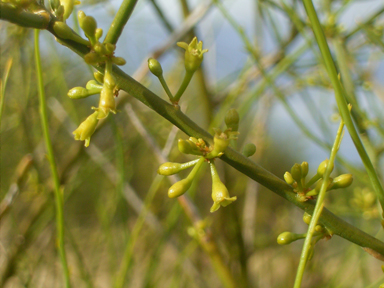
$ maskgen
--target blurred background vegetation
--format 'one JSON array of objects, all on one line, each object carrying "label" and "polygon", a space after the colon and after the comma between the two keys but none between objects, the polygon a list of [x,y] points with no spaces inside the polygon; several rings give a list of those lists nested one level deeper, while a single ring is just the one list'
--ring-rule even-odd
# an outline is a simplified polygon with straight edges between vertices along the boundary
[{"label": "blurred background vegetation", "polygon": [[[50,33],[41,32],[41,45],[45,88],[49,110],[49,125],[64,198],[65,244],[73,287],[112,287],[119,271],[125,275],[125,287],[224,287],[209,253],[199,245],[198,233],[202,233],[217,243],[218,251],[238,287],[292,287],[303,241],[280,247],[275,239],[282,231],[305,232],[308,226],[301,220],[303,212],[222,162],[217,161],[221,178],[237,201],[213,214],[208,212],[212,204],[210,176],[206,165],[188,193],[194,218],[180,201],[167,198],[167,190],[177,178],[157,176],[158,165],[167,161],[182,162],[193,159],[179,153],[176,140],[187,136],[160,116],[123,92],[118,97],[118,114],[109,116],[97,129],[88,148],[73,139],[72,131],[90,114],[90,107],[97,105],[97,97],[71,101],[66,95],[70,88],[84,85],[92,76],[91,69],[76,55],[56,42]],[[234,144],[239,150],[249,141],[257,145],[257,153],[251,158],[280,178],[296,162],[308,161],[312,173],[329,154],[339,122],[333,92],[301,1],[269,0],[261,1],[161,0],[143,0],[138,3],[118,43],[116,54],[128,60],[123,70],[164,99],[166,95],[155,77],[147,73],[146,62],[149,57],[157,57],[162,64],[170,90],[176,91],[183,78],[183,50],[175,45],[177,41],[190,41],[195,34],[209,50],[181,101],[182,110],[194,121],[211,132],[213,127],[223,128],[225,111],[235,107],[241,115],[239,140]],[[39,116],[32,30],[0,21],[0,32],[3,109],[1,121],[0,287],[62,287],[62,272],[56,249],[53,186],[43,140]],[[357,127],[379,175],[383,180],[384,92],[384,43],[383,39],[384,7],[382,0],[314,1],[353,109]],[[304,275],[303,287],[378,287],[383,281],[380,261],[365,253],[361,248],[337,237],[319,242]],[[327,194],[326,207],[350,223],[383,241],[377,202],[363,166],[347,132],[340,149],[335,171],[354,174],[354,184],[347,189]],[[121,1],[85,1],[76,7],[95,17],[99,26],[106,32]],[[77,25],[74,18],[66,22],[76,30]]]}]

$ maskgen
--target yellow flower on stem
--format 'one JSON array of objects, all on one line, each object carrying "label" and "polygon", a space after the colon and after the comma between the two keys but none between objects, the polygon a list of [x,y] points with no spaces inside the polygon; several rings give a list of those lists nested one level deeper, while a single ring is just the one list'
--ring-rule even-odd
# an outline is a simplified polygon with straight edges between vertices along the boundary
[{"label": "yellow flower on stem", "polygon": [[88,117],[79,126],[73,133],[75,140],[79,140],[84,141],[85,139],[85,147],[89,147],[90,139],[94,132],[98,123],[98,116],[99,112],[97,111],[96,111]]},{"label": "yellow flower on stem", "polygon": [[202,41],[198,42],[196,37],[194,37],[190,44],[188,44],[184,42],[178,42],[177,45],[182,48],[186,50],[185,55],[185,67],[186,71],[193,72],[197,70],[200,66],[203,60],[203,54],[207,52],[209,50],[207,49],[202,49],[203,42]]}]

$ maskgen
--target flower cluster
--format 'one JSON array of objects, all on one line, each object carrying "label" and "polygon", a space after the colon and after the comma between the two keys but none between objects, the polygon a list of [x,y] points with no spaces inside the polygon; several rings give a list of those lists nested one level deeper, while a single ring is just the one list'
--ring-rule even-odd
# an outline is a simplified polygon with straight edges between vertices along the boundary
[{"label": "flower cluster", "polygon": [[84,60],[89,64],[96,65],[104,65],[104,74],[97,72],[93,73],[96,80],[89,80],[85,87],[75,87],[70,90],[67,95],[73,99],[81,99],[96,94],[100,94],[99,103],[98,107],[91,107],[96,111],[84,121],[80,125],[73,133],[75,137],[75,140],[85,140],[85,146],[88,147],[90,142],[90,138],[94,132],[99,120],[107,117],[111,113],[116,113],[115,106],[115,97],[118,93],[118,89],[115,78],[112,73],[112,64],[124,65],[125,61],[122,57],[114,57],[115,45],[108,43],[100,43],[99,40],[103,33],[102,29],[97,27],[96,21],[93,17],[85,15],[84,11],[78,11],[78,17],[80,26],[88,39],[87,44],[91,47],[91,51],[84,56]]},{"label": "flower cluster", "polygon": [[[315,227],[315,232],[314,230],[312,241],[310,245],[308,257],[307,261],[308,260],[309,260],[313,257],[314,249],[315,244],[320,240],[324,238],[326,239],[330,239],[332,237],[332,233],[326,229],[323,225],[319,224],[318,223]],[[307,234],[308,233],[298,234],[287,231],[278,235],[277,239],[277,243],[280,245],[286,245],[291,243],[297,240],[306,238]],[[308,225],[310,224],[312,216],[309,214],[305,212],[303,216],[303,221]]]},{"label": "flower cluster", "polygon": [[[181,153],[199,156],[197,159],[184,163],[180,163],[168,162],[163,164],[159,167],[158,172],[161,175],[167,176],[175,174],[192,167],[194,167],[186,178],[179,181],[172,185],[168,191],[168,197],[173,198],[178,197],[186,193],[191,186],[194,179],[198,171],[205,162],[209,163],[212,182],[212,194],[213,204],[210,210],[212,212],[217,211],[221,206],[225,207],[235,201],[238,197],[230,197],[228,190],[219,177],[214,160],[222,156],[229,145],[231,140],[236,139],[239,132],[233,130],[238,128],[239,117],[237,113],[233,108],[227,114],[225,121],[228,129],[223,131],[219,129],[215,129],[215,134],[213,138],[213,143],[209,146],[203,139],[199,138],[191,137],[187,140],[181,139],[178,140],[178,148]],[[254,151],[249,153],[251,156],[255,151],[254,144],[250,149]]]},{"label": "flower cluster", "polygon": [[[326,170],[330,160],[323,160],[318,167],[317,172],[308,182],[304,181],[308,173],[308,163],[304,161],[301,165],[296,162],[292,167],[290,172],[285,172],[284,177],[285,181],[290,185],[292,185],[299,201],[303,202],[313,198],[318,195],[323,184],[323,176]],[[333,178],[329,178],[327,184],[326,182],[327,191],[343,188],[345,188],[351,185],[353,181],[353,176],[350,174],[343,174]],[[313,184],[314,188],[310,189]]]}]

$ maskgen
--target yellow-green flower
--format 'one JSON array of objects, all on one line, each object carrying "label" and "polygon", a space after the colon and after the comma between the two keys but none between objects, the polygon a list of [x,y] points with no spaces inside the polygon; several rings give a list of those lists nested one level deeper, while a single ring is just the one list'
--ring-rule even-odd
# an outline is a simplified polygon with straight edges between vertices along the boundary
[{"label": "yellow-green flower", "polygon": [[88,117],[87,116],[86,120],[81,123],[77,129],[73,132],[75,140],[79,140],[84,141],[85,139],[85,147],[89,147],[90,139],[94,132],[98,123],[98,111],[96,111]]},{"label": "yellow-green flower", "polygon": [[195,71],[200,67],[201,63],[203,60],[203,54],[207,52],[209,50],[207,49],[202,50],[202,45],[203,45],[202,41],[198,42],[196,37],[194,37],[190,44],[188,44],[184,42],[178,42],[177,45],[182,48],[186,50],[185,55],[185,67],[186,71],[190,72],[194,72]]},{"label": "yellow-green flower", "polygon": [[211,207],[210,212],[212,213],[218,210],[221,206],[225,207],[232,203],[232,202],[236,201],[237,197],[230,197],[228,191],[226,187],[221,181],[218,175],[215,165],[211,161],[210,165],[212,180],[212,198],[214,202],[213,206]]}]

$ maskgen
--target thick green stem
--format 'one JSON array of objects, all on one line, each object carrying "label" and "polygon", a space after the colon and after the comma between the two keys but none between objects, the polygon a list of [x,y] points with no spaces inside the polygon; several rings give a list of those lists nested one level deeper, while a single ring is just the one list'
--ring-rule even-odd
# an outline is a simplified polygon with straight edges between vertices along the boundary
[{"label": "thick green stem", "polygon": [[384,207],[384,191],[377,174],[358,134],[355,127],[348,109],[347,104],[334,62],[329,48],[323,31],[314,7],[311,0],[303,0],[304,5],[309,18],[325,64],[328,73],[332,84],[335,90],[335,96],[339,111],[352,139],[366,169],[374,190],[382,208]]},{"label": "thick green stem", "polygon": [[65,287],[68,288],[71,286],[70,283],[69,271],[67,263],[65,250],[64,245],[64,229],[63,206],[63,198],[60,189],[60,182],[58,174],[57,168],[54,157],[52,144],[50,139],[49,132],[46,100],[45,96],[40,55],[39,46],[39,30],[36,29],[34,34],[35,46],[35,55],[36,69],[38,81],[39,100],[40,104],[39,107],[42,127],[44,139],[47,151],[47,155],[54,184],[55,201],[56,211],[56,223],[57,241],[58,249],[63,270],[65,281]]},{"label": "thick green stem", "polygon": [[105,38],[104,43],[107,43],[116,44],[123,30],[133,11],[138,0],[124,0],[119,9],[111,25]]}]

